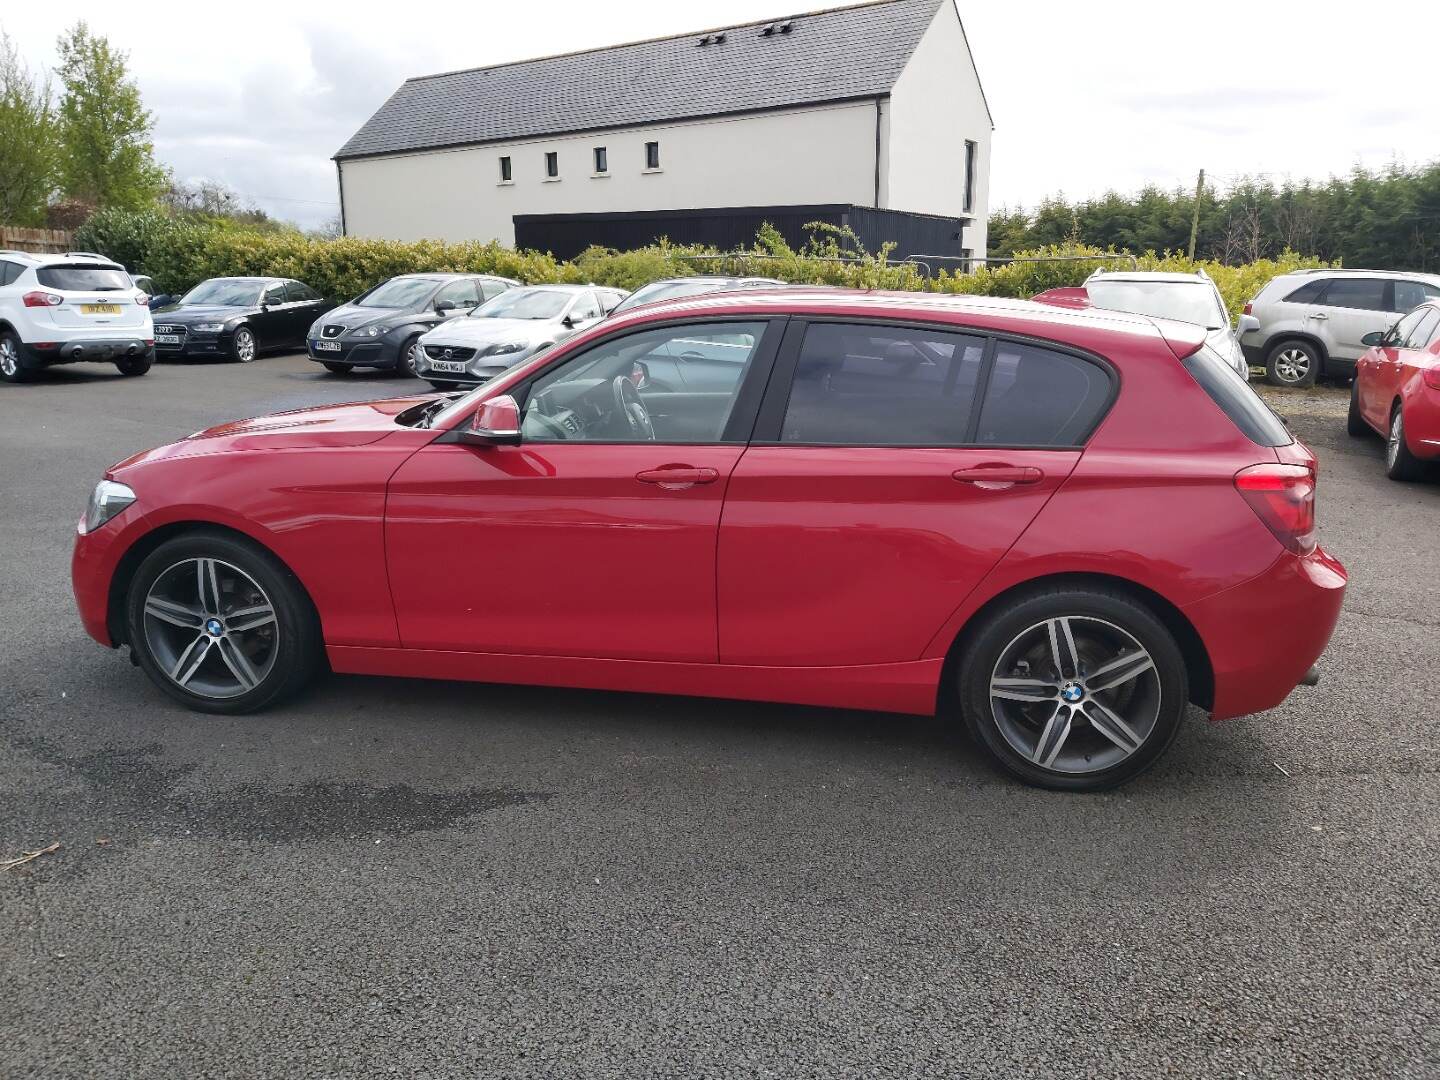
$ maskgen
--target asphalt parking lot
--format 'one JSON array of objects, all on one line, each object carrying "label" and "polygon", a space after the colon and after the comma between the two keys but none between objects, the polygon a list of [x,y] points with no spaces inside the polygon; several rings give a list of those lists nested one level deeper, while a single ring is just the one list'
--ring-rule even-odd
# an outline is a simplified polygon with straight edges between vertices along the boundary
[{"label": "asphalt parking lot", "polygon": [[1440,483],[1397,485],[1383,478],[1380,443],[1345,436],[1343,389],[1278,398],[1294,427],[1321,455],[1321,537],[1353,574],[1345,612],[1316,687],[1268,713],[1212,727],[1196,712],[1162,765],[1122,791],[1094,798],[1042,793],[1003,779],[941,721],[819,709],[334,676],[302,699],[261,717],[205,718],[174,707],[123,656],[90,643],[76,619],[67,576],[73,526],[96,479],[116,459],[227,418],[424,387],[411,379],[330,377],[293,355],[246,364],[159,365],[141,380],[76,366],[30,386],[0,386],[0,860],[59,842],[60,850],[0,875],[0,1073],[7,1077],[670,1076],[1432,1076],[1440,1072],[1440,715],[1434,705],[1440,619]]}]

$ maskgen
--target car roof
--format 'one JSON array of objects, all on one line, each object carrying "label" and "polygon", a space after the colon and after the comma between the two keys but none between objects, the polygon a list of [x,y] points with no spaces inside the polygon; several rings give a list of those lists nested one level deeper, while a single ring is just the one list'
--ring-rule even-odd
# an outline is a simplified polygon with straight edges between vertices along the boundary
[{"label": "car roof", "polygon": [[518,281],[495,274],[475,272],[419,271],[394,275],[389,280],[394,280],[400,278],[414,278],[439,281],[480,278],[510,282],[520,285]]},{"label": "car roof", "polygon": [[1419,280],[1440,284],[1440,274],[1433,273],[1386,270],[1372,270],[1353,268],[1305,268],[1277,276],[1287,278],[1330,276],[1342,277],[1347,276],[1377,277],[1390,279]]},{"label": "car roof", "polygon": [[684,315],[753,315],[764,318],[785,315],[911,320],[953,324],[959,333],[965,326],[985,332],[1007,332],[1032,336],[1081,348],[1094,348],[1108,340],[1112,342],[1164,339],[1178,355],[1188,355],[1205,343],[1206,329],[1192,324],[1103,309],[1064,307],[1031,301],[981,295],[859,290],[789,286],[783,288],[730,291],[657,301],[611,316],[615,325],[644,323]]},{"label": "car roof", "polygon": [[1088,280],[1125,281],[1129,280],[1138,281],[1171,282],[1192,284],[1199,283],[1208,283],[1210,279],[1201,272],[1131,271],[1110,271],[1096,270]]},{"label": "car roof", "polygon": [[125,270],[122,265],[116,261],[100,254],[91,252],[39,253],[8,249],[0,249],[0,257],[9,260],[23,260],[35,267],[41,267],[64,263],[79,263],[92,262],[97,268]]}]

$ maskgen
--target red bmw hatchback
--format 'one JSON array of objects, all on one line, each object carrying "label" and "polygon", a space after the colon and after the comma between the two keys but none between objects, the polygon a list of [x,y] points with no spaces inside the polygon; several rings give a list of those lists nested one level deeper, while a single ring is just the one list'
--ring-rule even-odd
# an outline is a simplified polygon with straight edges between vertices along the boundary
[{"label": "red bmw hatchback", "polygon": [[222,425],[116,465],[98,486],[79,532],[72,573],[86,629],[105,646],[125,645],[160,689],[196,710],[237,713],[261,708],[300,688],[323,662],[342,672],[690,694],[925,714],[954,699],[969,729],[1003,767],[1027,782],[1071,790],[1113,786],[1148,767],[1173,739],[1189,701],[1220,719],[1274,707],[1311,674],[1340,613],[1346,573],[1314,540],[1315,458],[1203,342],[1203,329],[1122,314],[989,299],[788,290],[659,303],[607,321],[459,398],[415,398],[313,409]]},{"label": "red bmw hatchback", "polygon": [[1400,481],[1420,479],[1428,462],[1440,461],[1440,302],[1429,302],[1408,313],[1388,331],[1371,334],[1361,340],[1370,347],[1357,361],[1347,423],[1349,433],[1356,437],[1378,432],[1386,438],[1386,475]]}]

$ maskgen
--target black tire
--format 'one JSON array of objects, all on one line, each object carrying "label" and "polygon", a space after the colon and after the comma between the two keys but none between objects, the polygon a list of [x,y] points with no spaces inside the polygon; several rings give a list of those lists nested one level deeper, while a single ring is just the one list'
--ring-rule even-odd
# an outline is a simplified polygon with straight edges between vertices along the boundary
[{"label": "black tire", "polygon": [[1313,386],[1320,375],[1324,362],[1324,354],[1319,348],[1310,342],[1297,339],[1289,339],[1276,344],[1267,352],[1265,368],[1267,381],[1276,386],[1301,388]]},{"label": "black tire", "polygon": [[1425,472],[1425,463],[1411,452],[1406,444],[1405,437],[1403,411],[1398,402],[1392,410],[1390,425],[1386,447],[1386,474],[1392,481],[1407,482],[1421,479]]},{"label": "black tire", "polygon": [[115,366],[122,376],[132,377],[145,375],[150,369],[153,363],[151,356],[139,356],[124,359],[116,362]]},{"label": "black tire", "polygon": [[458,384],[451,382],[432,380],[427,380],[434,389],[441,392],[451,392],[458,388]]},{"label": "black tire", "polygon": [[324,368],[332,374],[344,376],[351,374],[353,369],[350,365],[328,362],[322,362]]},{"label": "black tire", "polygon": [[420,335],[417,333],[405,341],[399,348],[393,373],[398,376],[417,377],[415,352]]},{"label": "black tire", "polygon": [[[272,555],[246,539],[199,529],[165,542],[142,561],[132,580],[124,604],[133,658],[159,688],[189,709],[208,713],[241,714],[262,710],[301,690],[319,668],[323,652],[319,621],[310,600],[296,577]],[[189,664],[184,644],[192,631],[188,621],[182,626],[147,614],[147,603],[158,584],[177,580],[189,594],[188,566],[199,559],[216,560],[221,588],[210,591],[217,598],[213,604],[189,602],[199,613],[189,654],[199,667],[184,686],[168,672],[175,654]],[[222,622],[244,609],[251,613],[266,607],[273,614],[267,625],[246,631],[251,637],[241,638],[239,626],[229,627]],[[221,641],[246,648],[246,668],[256,680],[251,687],[237,677]],[[204,688],[205,680],[234,682],[236,692],[225,695]],[[212,636],[205,627],[209,620],[219,621],[222,633]],[[226,581],[235,587],[227,594]]]},{"label": "black tire", "polygon": [[[1030,592],[988,615],[967,635],[958,667],[959,703],[966,728],[1004,770],[1026,783],[1048,789],[1080,792],[1107,790],[1133,779],[1158,760],[1177,734],[1188,700],[1188,677],[1183,655],[1169,630],[1147,607],[1121,592],[1098,586],[1091,588],[1051,588]],[[1057,696],[1025,704],[992,697],[992,677],[1004,679],[1017,669],[1007,667],[1019,641],[1046,640],[1045,627],[1054,619],[1072,629],[1070,655],[1080,657],[1078,676],[1063,682],[1049,670],[1030,682],[1055,684]],[[1097,634],[1139,644],[1152,664],[1116,687],[1086,688],[1084,680],[1109,663],[1137,654],[1128,650],[1114,654],[1121,659],[1110,662],[1089,639]],[[1097,705],[1114,715],[1136,705],[1144,720],[1124,729],[1135,743],[1127,748],[1088,719]],[[1046,719],[1065,715],[1073,721],[1060,736],[1054,767],[1039,764],[1044,736],[1052,730]],[[1061,696],[1079,688],[1081,696],[1074,705],[1062,703]],[[1033,737],[1029,753],[1015,745]],[[1057,757],[1062,746],[1069,761]]]},{"label": "black tire", "polygon": [[1359,389],[1358,376],[1351,382],[1351,391],[1347,415],[1346,428],[1350,436],[1359,438],[1374,435],[1373,431],[1363,417],[1360,411],[1358,397]]},{"label": "black tire", "polygon": [[0,380],[13,383],[21,383],[30,381],[37,369],[17,335],[11,330],[0,330]]},{"label": "black tire", "polygon": [[[252,363],[259,357],[261,347],[258,337],[252,328],[246,324],[236,328],[232,336],[230,351],[232,360],[242,363]],[[247,348],[245,342],[249,343]]]}]

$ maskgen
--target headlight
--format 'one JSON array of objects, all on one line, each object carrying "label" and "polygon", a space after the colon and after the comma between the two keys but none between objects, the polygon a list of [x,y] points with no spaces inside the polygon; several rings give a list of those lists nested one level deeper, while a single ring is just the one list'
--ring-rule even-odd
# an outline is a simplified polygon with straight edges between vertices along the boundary
[{"label": "headlight", "polygon": [[512,342],[493,345],[484,350],[483,355],[500,355],[518,352],[528,347],[526,343],[516,342]]},{"label": "headlight", "polygon": [[194,324],[193,328],[196,332],[203,333],[213,333],[217,334],[223,331],[224,327],[224,322],[214,322],[212,323],[198,323]]},{"label": "headlight", "polygon": [[364,336],[373,337],[379,336],[387,332],[389,328],[385,326],[373,324],[363,329]]},{"label": "headlight", "polygon": [[96,486],[90,499],[85,518],[84,529],[86,533],[94,532],[120,513],[135,501],[136,497],[133,491],[126,485],[108,480],[102,480]]}]

